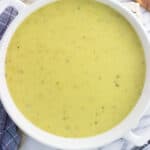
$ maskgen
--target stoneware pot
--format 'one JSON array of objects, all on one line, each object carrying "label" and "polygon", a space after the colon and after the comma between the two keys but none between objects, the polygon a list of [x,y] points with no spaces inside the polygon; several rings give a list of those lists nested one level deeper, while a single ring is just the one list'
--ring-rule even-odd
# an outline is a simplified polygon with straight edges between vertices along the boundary
[{"label": "stoneware pot", "polygon": [[123,6],[118,2],[114,0],[97,0],[98,3],[104,3],[118,12],[128,20],[133,27],[137,33],[142,43],[144,49],[146,65],[146,77],[144,87],[141,95],[136,105],[130,113],[122,122],[112,129],[102,134],[90,137],[84,138],[66,138],[57,136],[46,132],[33,125],[30,121],[26,119],[16,106],[9,92],[6,81],[5,74],[5,61],[7,50],[8,45],[15,31],[18,27],[26,18],[28,16],[33,12],[46,5],[55,2],[54,0],[37,0],[34,4],[26,5],[18,0],[3,0],[2,5],[4,9],[8,6],[13,6],[19,10],[19,14],[11,24],[7,30],[0,44],[0,92],[1,100],[7,112],[12,119],[18,126],[22,130],[28,135],[34,139],[45,145],[67,150],[67,149],[71,150],[94,149],[103,146],[112,142],[120,138],[124,138],[132,142],[136,145],[141,145],[145,143],[150,137],[150,133],[145,133],[141,136],[136,135],[132,130],[136,127],[140,119],[143,114],[148,108],[150,104],[150,44],[145,31],[142,25],[130,10]]}]

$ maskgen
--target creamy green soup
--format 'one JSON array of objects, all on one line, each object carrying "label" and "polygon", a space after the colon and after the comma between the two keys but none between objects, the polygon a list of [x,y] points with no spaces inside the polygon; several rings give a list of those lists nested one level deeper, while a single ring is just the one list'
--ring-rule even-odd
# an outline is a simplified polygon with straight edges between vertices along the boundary
[{"label": "creamy green soup", "polygon": [[145,65],[143,49],[139,39],[130,24],[120,15],[110,8],[93,0],[61,0],[56,3],[50,4],[42,8],[31,15],[21,24],[13,36],[8,49],[6,60],[6,75],[8,87],[12,97],[17,106],[27,119],[40,128],[57,135],[67,137],[83,137],[92,136],[106,131],[112,128],[122,121],[129,113],[135,105],[142,91],[145,75]]}]

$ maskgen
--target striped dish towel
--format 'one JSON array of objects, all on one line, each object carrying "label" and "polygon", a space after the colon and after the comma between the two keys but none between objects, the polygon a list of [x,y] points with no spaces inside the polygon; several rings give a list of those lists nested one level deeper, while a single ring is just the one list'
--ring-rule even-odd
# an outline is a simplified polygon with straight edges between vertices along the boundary
[{"label": "striped dish towel", "polygon": [[[13,122],[9,117],[5,111],[1,103],[0,104],[0,150],[17,150],[21,140],[21,137],[17,127],[16,126]],[[0,13],[0,40],[1,40],[4,33],[8,26],[18,13],[17,10],[12,7],[7,7],[1,15]]]}]

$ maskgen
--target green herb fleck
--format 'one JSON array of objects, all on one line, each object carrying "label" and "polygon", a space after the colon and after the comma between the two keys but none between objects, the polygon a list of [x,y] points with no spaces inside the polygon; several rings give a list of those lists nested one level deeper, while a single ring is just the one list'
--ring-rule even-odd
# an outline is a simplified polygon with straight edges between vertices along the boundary
[{"label": "green herb fleck", "polygon": [[68,59],[66,59],[65,62],[68,63],[71,61]]},{"label": "green herb fleck", "polygon": [[98,76],[98,80],[101,80],[102,79],[100,75]]},{"label": "green herb fleck", "polygon": [[81,9],[79,5],[77,8],[79,11]]},{"label": "green herb fleck", "polygon": [[116,79],[119,79],[120,77],[120,75],[118,73],[116,76]]},{"label": "green herb fleck", "polygon": [[41,84],[44,84],[45,82],[44,78],[42,81],[41,79]]},{"label": "green herb fleck", "polygon": [[56,81],[56,85],[59,86],[60,84],[60,82],[58,81]]},{"label": "green herb fleck", "polygon": [[98,121],[94,121],[94,125],[98,125]]},{"label": "green herb fleck", "polygon": [[119,83],[116,81],[114,81],[115,88],[116,86],[117,88],[120,87]]}]

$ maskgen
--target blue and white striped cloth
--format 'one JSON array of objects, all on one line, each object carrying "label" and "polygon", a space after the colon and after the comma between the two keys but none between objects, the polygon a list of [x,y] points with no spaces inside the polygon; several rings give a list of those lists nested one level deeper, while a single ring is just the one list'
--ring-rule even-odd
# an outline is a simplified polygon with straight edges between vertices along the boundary
[{"label": "blue and white striped cloth", "polygon": [[[21,140],[21,137],[18,129],[11,119],[9,117],[5,111],[1,103],[0,104],[0,150],[17,150]],[[8,26],[14,18],[18,13],[18,11],[12,7],[7,7],[1,15],[0,13],[0,39],[1,39],[4,33]]]}]

